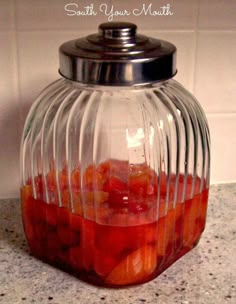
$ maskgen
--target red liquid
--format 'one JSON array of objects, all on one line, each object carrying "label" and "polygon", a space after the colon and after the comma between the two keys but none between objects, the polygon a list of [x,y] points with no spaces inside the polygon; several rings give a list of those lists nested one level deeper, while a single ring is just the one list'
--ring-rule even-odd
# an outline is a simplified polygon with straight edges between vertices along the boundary
[{"label": "red liquid", "polygon": [[[187,189],[187,198],[185,203],[177,203],[175,207],[170,204],[167,212],[165,212],[165,194],[166,188],[163,183],[161,191],[161,202],[158,209],[156,205],[157,197],[157,177],[152,170],[142,166],[132,168],[134,175],[130,177],[129,183],[122,181],[122,172],[127,169],[127,163],[112,161],[115,163],[102,163],[95,172],[90,166],[86,171],[84,177],[84,188],[89,191],[80,192],[78,180],[79,171],[75,170],[72,177],[73,199],[73,212],[68,208],[69,202],[68,189],[65,176],[61,173],[60,186],[62,193],[63,208],[51,203],[47,204],[42,200],[33,198],[31,184],[24,186],[21,191],[22,201],[22,214],[26,236],[32,253],[41,259],[66,270],[74,273],[81,278],[93,284],[114,287],[132,285],[148,281],[162,272],[175,261],[197,244],[205,225],[208,195],[208,188],[199,194],[194,195],[192,199],[188,198],[191,189]],[[54,180],[50,172],[47,181],[51,183],[52,195],[52,200],[55,204],[57,199]],[[42,181],[37,178],[37,197],[43,197]],[[119,166],[119,176],[114,177],[111,173],[114,166]],[[90,191],[95,178],[96,180],[96,191]],[[82,209],[82,201],[86,202]],[[187,187],[192,185],[188,182]]]}]

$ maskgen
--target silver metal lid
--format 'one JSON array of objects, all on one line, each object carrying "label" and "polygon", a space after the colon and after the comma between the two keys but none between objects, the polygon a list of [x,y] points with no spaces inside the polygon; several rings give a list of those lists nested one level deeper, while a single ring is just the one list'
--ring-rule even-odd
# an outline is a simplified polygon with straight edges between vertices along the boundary
[{"label": "silver metal lid", "polygon": [[137,25],[126,22],[109,22],[99,25],[99,32],[76,40],[69,41],[61,45],[59,50],[60,66],[59,72],[63,77],[86,84],[113,85],[123,86],[128,85],[136,85],[156,82],[173,77],[176,73],[176,47],[172,44],[168,42],[137,34]]}]

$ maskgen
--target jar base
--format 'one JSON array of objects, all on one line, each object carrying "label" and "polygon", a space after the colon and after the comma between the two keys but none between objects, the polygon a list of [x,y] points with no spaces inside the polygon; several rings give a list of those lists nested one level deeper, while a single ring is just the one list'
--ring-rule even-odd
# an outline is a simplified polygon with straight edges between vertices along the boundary
[{"label": "jar base", "polygon": [[105,281],[107,280],[102,278],[94,271],[87,271],[80,269],[75,269],[71,267],[66,260],[67,257],[65,253],[64,260],[61,255],[61,257],[54,258],[54,259],[46,257],[39,252],[41,251],[36,251],[36,248],[32,248],[30,245],[30,248],[32,255],[51,266],[55,267],[72,275],[82,281],[97,287],[111,288],[118,289],[130,287],[135,286],[146,283],[151,281],[160,275],[178,260],[184,256],[194,248],[197,246],[201,238],[201,234],[197,239],[190,248],[186,246],[181,249],[178,254],[168,259],[164,262],[160,263],[152,273],[144,278],[139,280],[136,282],[121,284],[112,284]]}]

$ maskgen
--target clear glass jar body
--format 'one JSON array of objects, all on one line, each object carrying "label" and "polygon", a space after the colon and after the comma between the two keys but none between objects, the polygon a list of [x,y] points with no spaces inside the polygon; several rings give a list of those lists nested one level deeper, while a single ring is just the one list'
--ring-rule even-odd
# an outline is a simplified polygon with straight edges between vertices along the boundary
[{"label": "clear glass jar body", "polygon": [[196,100],[177,81],[169,80],[152,85],[133,87],[86,86],[62,78],[45,89],[34,103],[28,115],[23,132],[21,147],[21,163],[22,185],[21,189],[22,211],[25,233],[32,253],[43,260],[74,273],[81,278],[94,284],[115,287],[137,284],[154,278],[196,245],[204,229],[206,218],[209,182],[210,153],[208,125],[204,113]]}]

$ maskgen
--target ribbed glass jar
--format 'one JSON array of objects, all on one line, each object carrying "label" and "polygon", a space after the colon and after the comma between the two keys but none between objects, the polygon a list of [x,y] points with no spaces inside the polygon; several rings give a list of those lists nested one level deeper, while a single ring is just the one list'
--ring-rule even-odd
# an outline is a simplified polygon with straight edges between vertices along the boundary
[{"label": "ribbed glass jar", "polygon": [[204,229],[206,218],[209,183],[209,167],[210,163],[209,132],[206,118],[198,102],[179,83],[172,79],[155,84],[128,87],[110,86],[88,86],[64,79],[60,79],[46,88],[37,99],[28,114],[23,133],[21,147],[21,163],[22,185],[21,189],[22,211],[25,232],[31,250],[34,255],[45,261],[74,273],[81,278],[94,284],[115,287],[142,283],[155,277],[196,245]]}]

